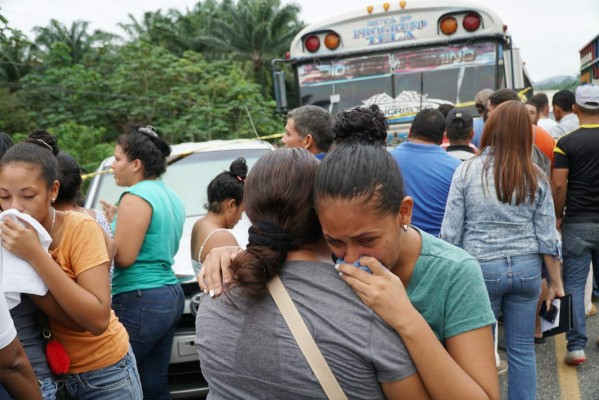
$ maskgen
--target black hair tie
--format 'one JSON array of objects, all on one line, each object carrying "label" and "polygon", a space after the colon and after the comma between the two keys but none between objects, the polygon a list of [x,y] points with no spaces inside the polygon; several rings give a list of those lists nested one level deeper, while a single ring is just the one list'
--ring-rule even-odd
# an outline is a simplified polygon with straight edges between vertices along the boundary
[{"label": "black hair tie", "polygon": [[253,225],[249,229],[248,248],[256,246],[264,246],[285,254],[290,250],[291,244],[291,239],[290,235],[284,232],[281,227],[269,221],[259,222]]}]

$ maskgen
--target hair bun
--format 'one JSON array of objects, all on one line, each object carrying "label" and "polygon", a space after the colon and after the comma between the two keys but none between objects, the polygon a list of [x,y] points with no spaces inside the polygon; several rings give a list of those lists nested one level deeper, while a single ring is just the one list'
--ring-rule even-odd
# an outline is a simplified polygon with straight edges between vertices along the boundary
[{"label": "hair bun", "polygon": [[34,144],[51,151],[55,157],[60,153],[56,136],[53,135],[43,130],[34,130],[25,140],[25,142]]},{"label": "hair bun", "polygon": [[151,140],[159,151],[160,151],[165,158],[171,154],[171,148],[169,144],[164,140],[160,137],[154,126],[150,125],[144,126],[138,126],[134,127],[134,131],[135,131],[145,136]]},{"label": "hair bun", "polygon": [[246,161],[246,159],[242,157],[240,157],[231,163],[230,168],[230,172],[229,170],[230,175],[241,180],[242,181],[244,181],[247,175],[248,169]]},{"label": "hair bun", "polygon": [[334,140],[335,144],[348,143],[354,143],[377,144],[384,146],[387,140],[387,121],[383,113],[375,103],[367,107],[357,107],[343,111],[337,115],[333,128]]}]

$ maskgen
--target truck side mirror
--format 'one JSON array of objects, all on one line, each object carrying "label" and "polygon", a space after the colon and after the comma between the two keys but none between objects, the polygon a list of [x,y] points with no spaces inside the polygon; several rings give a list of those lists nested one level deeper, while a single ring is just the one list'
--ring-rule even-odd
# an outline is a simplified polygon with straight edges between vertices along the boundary
[{"label": "truck side mirror", "polygon": [[285,74],[282,68],[277,69],[277,64],[286,62],[285,60],[277,59],[272,60],[273,82],[275,95],[276,107],[276,111],[279,113],[284,113],[287,109],[288,105],[287,98],[287,94],[285,80]]}]

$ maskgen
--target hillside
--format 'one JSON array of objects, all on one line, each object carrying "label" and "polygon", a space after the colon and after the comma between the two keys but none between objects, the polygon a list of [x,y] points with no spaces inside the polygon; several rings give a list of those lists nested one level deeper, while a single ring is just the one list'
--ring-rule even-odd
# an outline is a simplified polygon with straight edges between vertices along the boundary
[{"label": "hillside", "polygon": [[579,75],[562,75],[558,76],[552,77],[536,82],[532,83],[535,90],[556,90],[569,89],[571,90],[578,86],[580,79]]}]

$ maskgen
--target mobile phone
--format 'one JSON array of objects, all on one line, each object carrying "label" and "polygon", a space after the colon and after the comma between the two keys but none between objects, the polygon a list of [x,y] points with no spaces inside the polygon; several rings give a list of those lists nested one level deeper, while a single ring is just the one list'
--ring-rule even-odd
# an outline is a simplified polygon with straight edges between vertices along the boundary
[{"label": "mobile phone", "polygon": [[539,311],[539,315],[543,318],[549,322],[553,324],[555,321],[557,315],[558,309],[554,304],[551,304],[551,305],[548,311],[544,303]]},{"label": "mobile phone", "polygon": [[[368,267],[363,265],[359,263],[359,259],[352,264],[350,264],[370,274],[372,274],[372,272]],[[343,263],[348,264],[350,263],[346,263],[343,259],[337,259],[336,262],[337,264],[341,264]]]}]

